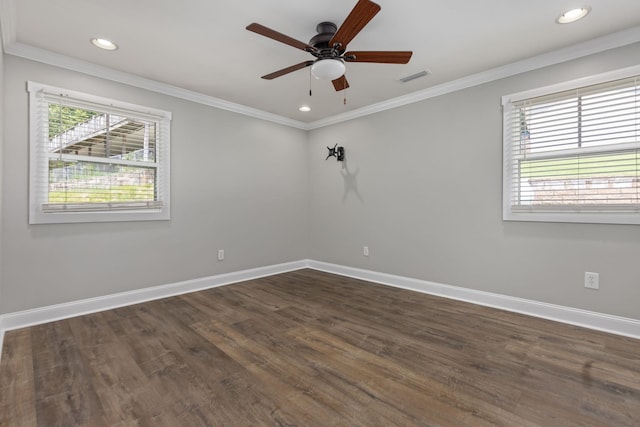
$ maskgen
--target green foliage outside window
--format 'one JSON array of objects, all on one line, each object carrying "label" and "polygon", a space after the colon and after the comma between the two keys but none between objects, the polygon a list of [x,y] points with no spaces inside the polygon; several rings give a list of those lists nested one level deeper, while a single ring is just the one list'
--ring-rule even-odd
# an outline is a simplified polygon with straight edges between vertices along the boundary
[{"label": "green foliage outside window", "polygon": [[49,139],[61,134],[79,124],[85,122],[98,114],[98,113],[88,110],[63,106],[59,104],[49,103],[48,107],[49,109]]}]

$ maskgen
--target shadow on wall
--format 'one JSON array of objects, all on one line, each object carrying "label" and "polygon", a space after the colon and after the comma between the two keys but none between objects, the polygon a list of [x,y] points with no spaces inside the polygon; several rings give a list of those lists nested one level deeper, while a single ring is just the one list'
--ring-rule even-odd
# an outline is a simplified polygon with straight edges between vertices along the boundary
[{"label": "shadow on wall", "polygon": [[357,184],[357,176],[360,170],[358,167],[354,172],[350,172],[349,169],[347,159],[345,158],[342,163],[342,168],[340,172],[344,182],[344,191],[342,200],[343,204],[352,192],[358,199],[361,203],[365,202],[359,192]]}]

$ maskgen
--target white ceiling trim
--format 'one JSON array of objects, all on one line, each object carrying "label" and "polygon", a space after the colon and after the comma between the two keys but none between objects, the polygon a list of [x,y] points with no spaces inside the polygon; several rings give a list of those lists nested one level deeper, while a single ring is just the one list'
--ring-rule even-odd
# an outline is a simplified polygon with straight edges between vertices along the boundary
[{"label": "white ceiling trim", "polygon": [[324,119],[309,123],[309,129],[316,129],[406,105],[464,89],[542,68],[631,44],[640,42],[640,26],[605,36],[565,48],[468,76],[405,95]]},{"label": "white ceiling trim", "polygon": [[308,124],[270,113],[189,90],[117,70],[31,46],[15,42],[5,47],[5,53],[31,60],[86,74],[116,82],[125,84],[182,99],[268,121],[308,131]]},{"label": "white ceiling trim", "polygon": [[640,42],[640,26],[632,28],[558,50],[428,88],[423,90],[313,122],[307,123],[228,101],[200,93],[95,64],[42,49],[16,42],[15,17],[15,9],[14,0],[0,0],[0,23],[4,53],[125,84],[232,112],[307,131],[339,123],[417,102],[504,78],[634,43]]}]

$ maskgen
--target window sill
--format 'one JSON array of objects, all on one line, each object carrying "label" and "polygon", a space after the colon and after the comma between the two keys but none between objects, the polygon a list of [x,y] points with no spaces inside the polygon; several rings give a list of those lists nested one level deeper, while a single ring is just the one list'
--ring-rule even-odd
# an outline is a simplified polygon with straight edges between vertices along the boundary
[{"label": "window sill", "polygon": [[510,210],[503,212],[503,221],[517,221],[540,222],[571,223],[617,224],[640,225],[640,213],[636,212],[631,212],[623,213],[619,212],[615,213],[605,212],[600,213],[592,212],[583,212],[579,213],[573,212],[511,212]]},{"label": "window sill", "polygon": [[163,209],[143,210],[135,211],[131,210],[123,211],[97,212],[55,212],[45,213],[41,211],[31,212],[29,218],[29,224],[57,224],[72,223],[111,222],[134,221],[155,221],[170,220],[170,212],[168,208]]}]

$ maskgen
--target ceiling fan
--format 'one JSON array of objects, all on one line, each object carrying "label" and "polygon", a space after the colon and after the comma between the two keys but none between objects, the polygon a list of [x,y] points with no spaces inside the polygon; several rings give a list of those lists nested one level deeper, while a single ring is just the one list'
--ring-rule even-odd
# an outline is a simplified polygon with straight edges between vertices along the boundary
[{"label": "ceiling fan", "polygon": [[315,77],[320,79],[331,80],[336,91],[340,91],[350,87],[344,75],[345,69],[345,62],[356,62],[402,64],[407,64],[412,55],[412,51],[346,51],[348,43],[358,34],[381,9],[379,5],[369,0],[359,0],[339,29],[333,22],[322,22],[316,26],[317,33],[307,44],[259,24],[255,23],[248,25],[246,29],[266,37],[305,51],[312,55],[317,59],[302,62],[268,74],[261,78],[270,80],[307,67],[311,66],[311,72]]}]

